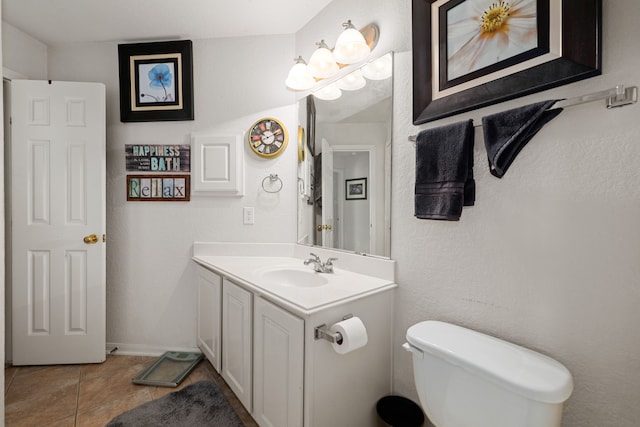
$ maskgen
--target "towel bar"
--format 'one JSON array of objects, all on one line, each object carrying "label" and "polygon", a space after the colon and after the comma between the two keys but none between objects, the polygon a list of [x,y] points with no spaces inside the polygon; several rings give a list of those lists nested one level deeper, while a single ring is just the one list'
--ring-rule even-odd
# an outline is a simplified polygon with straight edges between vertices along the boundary
[{"label": "towel bar", "polygon": [[[564,108],[600,100],[606,100],[606,108],[610,109],[620,107],[637,103],[638,94],[638,90],[637,86],[627,87],[623,85],[618,85],[615,88],[592,93],[572,98],[560,100],[554,104],[553,108]],[[412,142],[416,142],[416,135],[409,135],[408,140]],[[481,124],[478,124],[473,127],[481,127]]]}]

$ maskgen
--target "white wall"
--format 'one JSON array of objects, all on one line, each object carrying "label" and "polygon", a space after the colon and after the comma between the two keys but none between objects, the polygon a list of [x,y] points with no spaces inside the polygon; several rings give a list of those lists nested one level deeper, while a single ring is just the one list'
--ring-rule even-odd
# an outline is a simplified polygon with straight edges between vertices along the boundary
[{"label": "white wall", "polygon": [[394,362],[394,390],[417,401],[410,355],[401,349],[407,327],[421,320],[439,319],[470,327],[543,352],[565,364],[574,375],[575,389],[565,408],[564,427],[636,426],[640,417],[640,341],[637,330],[640,323],[640,150],[640,105],[606,111],[602,102],[570,108],[545,127],[522,151],[502,180],[489,175],[481,130],[476,130],[475,171],[477,186],[476,206],[464,209],[460,222],[420,221],[413,216],[413,191],[415,168],[415,146],[406,139],[422,128],[473,118],[478,124],[481,116],[544,99],[575,96],[613,87],[618,84],[639,85],[640,56],[632,54],[640,37],[640,4],[635,0],[604,0],[603,75],[520,99],[446,119],[417,128],[411,125],[412,85],[410,41],[410,2],[347,0],[331,3],[319,16],[297,34],[296,47],[308,60],[314,41],[338,36],[340,22],[351,17],[358,27],[377,20],[381,31],[380,49],[395,49],[392,208],[392,258],[397,261],[397,289]]},{"label": "white wall", "polygon": [[17,28],[3,21],[2,24],[2,44],[3,66],[12,72],[25,78],[36,79],[47,79],[47,46],[40,41],[23,32]]},{"label": "white wall", "polygon": [[[291,242],[295,239],[296,209],[296,140],[297,112],[294,96],[285,89],[282,76],[286,76],[293,53],[293,35],[205,40],[194,40],[195,121],[139,123],[121,123],[119,117],[118,68],[117,43],[52,46],[49,51],[49,78],[56,80],[99,81],[107,85],[107,341],[121,349],[144,352],[175,348],[195,348],[196,292],[194,266],[190,260],[192,241]],[[248,149],[244,138],[246,196],[239,198],[192,197],[191,202],[126,202],[124,144],[190,144],[190,132],[215,135],[243,135],[255,121],[266,115],[282,119],[289,131],[289,147],[281,157],[270,160],[259,158]],[[261,190],[261,181],[271,173],[278,173],[284,184],[281,193],[268,194]],[[256,223],[252,226],[242,224],[242,206],[254,206]],[[266,67],[251,60],[263,56],[268,51],[270,66]]]}]

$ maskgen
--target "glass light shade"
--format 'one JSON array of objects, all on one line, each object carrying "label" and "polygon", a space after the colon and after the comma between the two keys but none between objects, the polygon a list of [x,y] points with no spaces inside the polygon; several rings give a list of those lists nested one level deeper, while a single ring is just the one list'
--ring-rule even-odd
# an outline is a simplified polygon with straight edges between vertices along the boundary
[{"label": "glass light shade", "polygon": [[357,90],[362,88],[366,85],[366,81],[362,74],[361,70],[356,70],[351,73],[345,76],[336,82],[336,84],[340,89],[349,91],[350,90]]},{"label": "glass light shade", "polygon": [[342,94],[341,90],[337,87],[335,82],[324,87],[313,93],[314,96],[319,99],[329,101],[334,100],[340,98]]},{"label": "glass light shade", "polygon": [[352,25],[351,20],[344,24],[346,29],[339,36],[334,49],[333,54],[336,61],[342,64],[353,64],[364,60],[370,54],[370,49],[361,33]]},{"label": "glass light shade", "polygon": [[392,58],[390,52],[381,57],[369,63],[362,67],[362,72],[365,77],[370,80],[383,80],[392,76]]},{"label": "glass light shade", "polygon": [[312,55],[307,66],[309,73],[313,76],[319,78],[328,78],[338,73],[339,68],[331,52],[323,40],[318,44],[319,46]]},{"label": "glass light shade", "polygon": [[296,64],[291,68],[285,82],[286,85],[289,90],[298,91],[310,90],[316,82],[312,75],[308,72],[306,62],[299,56],[296,60]]}]

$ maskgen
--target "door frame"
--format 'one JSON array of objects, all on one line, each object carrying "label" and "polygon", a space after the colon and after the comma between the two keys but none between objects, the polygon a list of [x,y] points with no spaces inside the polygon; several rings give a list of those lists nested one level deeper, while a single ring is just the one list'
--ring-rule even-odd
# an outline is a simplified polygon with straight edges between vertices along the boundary
[{"label": "door frame", "polygon": [[[368,167],[369,185],[377,185],[379,182],[375,167],[376,165],[376,145],[364,145],[355,144],[351,145],[332,145],[332,152],[361,152],[369,154],[369,163]],[[368,253],[374,253],[373,250],[377,241],[377,231],[375,225],[377,223],[376,206],[377,200],[376,195],[376,191],[370,191],[367,188],[367,196],[369,204],[369,248]]]}]

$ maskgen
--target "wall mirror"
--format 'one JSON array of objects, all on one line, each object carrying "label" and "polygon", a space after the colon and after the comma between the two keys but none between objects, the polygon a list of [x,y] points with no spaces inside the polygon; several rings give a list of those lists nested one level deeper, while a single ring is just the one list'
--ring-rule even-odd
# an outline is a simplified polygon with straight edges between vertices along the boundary
[{"label": "wall mirror", "polygon": [[[341,96],[333,100],[335,86],[350,87],[341,85],[341,80],[351,75],[353,70],[344,70],[348,74],[341,73],[338,80],[326,81],[298,103],[299,126],[298,131],[298,243],[319,246],[390,258],[390,201],[391,179],[392,103],[392,54],[388,53],[355,69],[358,80],[364,74],[365,86],[358,89],[341,90]],[[380,69],[383,65],[388,67],[387,71],[377,75],[370,73],[373,66]]]}]

